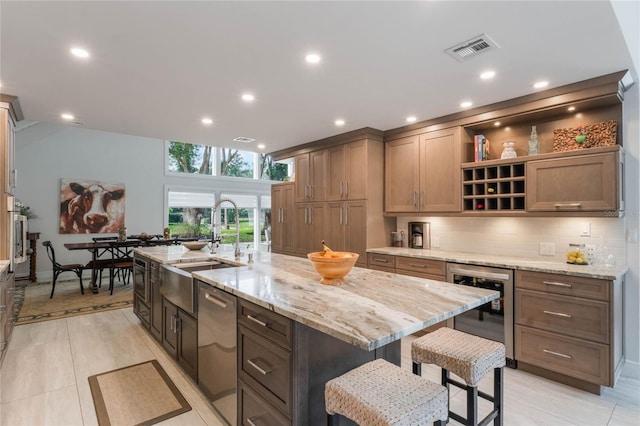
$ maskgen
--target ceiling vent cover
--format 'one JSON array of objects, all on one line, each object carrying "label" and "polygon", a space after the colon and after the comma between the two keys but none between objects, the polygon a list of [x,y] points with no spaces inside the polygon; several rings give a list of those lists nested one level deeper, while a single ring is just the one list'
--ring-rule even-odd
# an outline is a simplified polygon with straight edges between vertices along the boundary
[{"label": "ceiling vent cover", "polygon": [[256,140],[254,139],[256,138],[242,137],[237,137],[232,140],[236,142],[246,143],[250,143]]},{"label": "ceiling vent cover", "polygon": [[482,34],[464,42],[458,44],[444,51],[457,60],[461,62],[480,53],[485,52],[494,48],[499,48],[501,47],[486,34]]}]

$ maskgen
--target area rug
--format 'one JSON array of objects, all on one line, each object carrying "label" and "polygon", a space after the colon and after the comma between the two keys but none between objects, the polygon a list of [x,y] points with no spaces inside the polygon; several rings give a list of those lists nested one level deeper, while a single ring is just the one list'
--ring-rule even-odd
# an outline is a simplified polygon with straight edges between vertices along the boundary
[{"label": "area rug", "polygon": [[17,286],[16,291],[16,298],[18,302],[19,312],[16,325],[26,324],[92,313],[109,310],[125,308],[133,305],[133,295],[132,284],[124,285],[120,283],[115,283],[113,295],[109,295],[107,278],[97,294],[93,294],[90,288],[89,280],[85,278],[85,294],[81,294],[78,280],[63,281],[57,282],[53,298],[49,298],[51,291],[51,283],[47,282]]},{"label": "area rug", "polygon": [[172,381],[156,360],[146,362],[88,377],[99,426],[115,425],[151,425],[191,410],[191,407]]}]

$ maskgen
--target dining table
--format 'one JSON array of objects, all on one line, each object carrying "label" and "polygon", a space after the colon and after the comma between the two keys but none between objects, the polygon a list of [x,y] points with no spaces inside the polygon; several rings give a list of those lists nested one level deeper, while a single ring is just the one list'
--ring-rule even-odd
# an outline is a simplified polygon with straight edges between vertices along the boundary
[{"label": "dining table", "polygon": [[[101,268],[98,265],[100,264],[99,260],[100,254],[106,251],[111,251],[117,240],[103,240],[99,241],[80,242],[70,243],[65,243],[64,247],[69,250],[73,251],[80,250],[85,250],[91,253],[92,259],[90,263],[92,272],[91,279],[91,290],[94,294],[98,293],[98,285],[97,280],[98,272]],[[174,238],[169,240],[159,239],[144,239],[133,237],[127,237],[126,241],[130,247],[167,245],[178,244],[183,240],[179,238]]]}]

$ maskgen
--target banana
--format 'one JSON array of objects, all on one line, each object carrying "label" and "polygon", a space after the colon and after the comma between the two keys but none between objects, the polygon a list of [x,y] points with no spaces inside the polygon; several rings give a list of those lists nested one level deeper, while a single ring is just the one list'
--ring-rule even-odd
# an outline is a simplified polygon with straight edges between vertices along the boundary
[{"label": "banana", "polygon": [[329,247],[325,245],[325,240],[322,240],[321,242],[323,247],[323,251],[321,253],[323,256],[327,253],[331,253],[334,251],[329,248]]}]

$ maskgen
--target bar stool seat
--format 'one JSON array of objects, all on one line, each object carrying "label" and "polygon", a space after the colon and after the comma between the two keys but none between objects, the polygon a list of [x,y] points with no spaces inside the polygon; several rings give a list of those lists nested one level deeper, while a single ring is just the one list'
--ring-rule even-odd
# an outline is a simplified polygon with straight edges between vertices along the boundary
[{"label": "bar stool seat", "polygon": [[367,363],[327,382],[325,386],[325,403],[328,416],[328,424],[333,425],[339,414],[361,425],[373,426],[402,425],[425,425],[429,424],[444,425],[447,419],[447,391],[445,387],[429,381],[382,359],[378,359]]},{"label": "bar stool seat", "polygon": [[[467,419],[449,410],[449,416],[454,419],[467,425],[487,424],[493,419],[495,425],[502,425],[503,419],[502,411],[503,399],[503,369],[505,365],[505,347],[502,343],[486,339],[449,328],[444,327],[416,339],[412,344],[411,350],[413,365],[413,372],[419,376],[421,372],[421,363],[434,364],[442,368],[442,383],[449,391],[449,383],[467,391]],[[482,421],[478,422],[477,408],[478,404],[477,400],[479,396],[494,403],[494,409]],[[494,373],[494,396],[478,391],[477,385],[492,369]],[[465,384],[455,381],[448,376],[450,371],[464,380]]]}]

